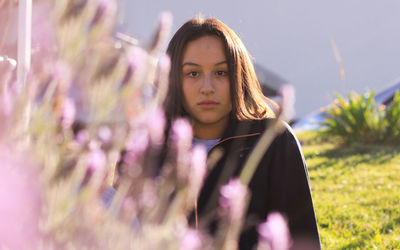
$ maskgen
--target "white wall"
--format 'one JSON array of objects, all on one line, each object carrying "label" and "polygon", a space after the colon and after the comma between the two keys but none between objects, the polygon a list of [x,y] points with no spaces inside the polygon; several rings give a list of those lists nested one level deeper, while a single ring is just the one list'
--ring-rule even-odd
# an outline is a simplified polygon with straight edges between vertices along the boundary
[{"label": "white wall", "polygon": [[[288,80],[297,88],[297,118],[331,102],[334,92],[346,93],[352,90],[363,92],[368,88],[378,90],[400,75],[400,0],[325,0],[259,0],[255,1],[233,0],[204,0],[200,1],[184,0],[121,0],[121,9],[126,13],[121,19],[121,30],[137,38],[145,43],[152,36],[160,11],[170,10],[174,16],[174,31],[186,20],[200,13],[221,19],[237,32],[257,62]],[[343,62],[346,78],[343,82],[340,77],[339,68],[333,53],[331,38],[335,41]]]}]

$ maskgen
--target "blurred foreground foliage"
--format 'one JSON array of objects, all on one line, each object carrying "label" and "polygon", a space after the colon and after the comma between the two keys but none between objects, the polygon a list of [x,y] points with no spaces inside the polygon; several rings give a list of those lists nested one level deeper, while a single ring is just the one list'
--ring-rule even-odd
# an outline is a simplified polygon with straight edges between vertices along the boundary
[{"label": "blurred foreground foliage", "polygon": [[[26,77],[26,82],[17,82],[15,61],[2,56],[0,63],[0,180],[0,248],[13,249],[236,249],[246,203],[247,191],[247,187],[237,180],[230,181],[224,189],[244,190],[222,198],[225,205],[220,207],[221,223],[215,238],[206,233],[206,228],[197,228],[187,220],[195,205],[206,170],[206,153],[204,148],[198,146],[192,147],[192,133],[190,123],[185,120],[173,121],[170,137],[164,140],[166,121],[161,107],[166,94],[170,64],[168,57],[163,53],[172,23],[171,15],[164,13],[151,43],[146,49],[135,44],[135,40],[115,32],[117,6],[113,0],[68,0],[46,1],[34,1],[34,18],[33,33],[32,67]],[[263,228],[267,230],[261,233],[259,249],[270,249],[275,239],[270,236],[275,225],[265,222]],[[275,214],[273,220],[279,228],[286,227],[284,219]],[[162,152],[164,141],[168,141],[169,151]],[[280,235],[279,242],[290,240],[287,235]],[[166,157],[161,168],[160,157],[163,152]],[[113,184],[118,186],[118,192],[110,188]],[[229,211],[240,212],[230,217]],[[232,210],[232,203],[240,206]]]}]

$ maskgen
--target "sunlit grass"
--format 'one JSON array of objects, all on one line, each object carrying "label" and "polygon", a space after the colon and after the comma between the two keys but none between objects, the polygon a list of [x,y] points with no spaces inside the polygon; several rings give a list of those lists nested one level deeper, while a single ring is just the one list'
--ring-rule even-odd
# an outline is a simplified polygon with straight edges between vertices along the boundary
[{"label": "sunlit grass", "polygon": [[351,147],[340,147],[332,140],[322,139],[313,133],[303,133],[298,135],[303,145],[303,150],[308,168],[323,249],[400,249],[400,209],[399,205],[400,197],[400,145],[355,145]]}]

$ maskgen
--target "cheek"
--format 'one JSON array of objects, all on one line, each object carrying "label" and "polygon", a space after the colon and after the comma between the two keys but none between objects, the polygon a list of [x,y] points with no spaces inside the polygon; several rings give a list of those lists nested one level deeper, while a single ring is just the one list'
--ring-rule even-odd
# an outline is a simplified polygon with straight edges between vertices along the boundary
[{"label": "cheek", "polygon": [[189,98],[187,97],[190,96],[190,87],[189,89],[188,84],[183,83],[182,86],[182,92],[184,101],[185,101]]},{"label": "cheek", "polygon": [[226,101],[230,106],[231,107],[232,107],[231,90],[229,81],[225,81],[227,82],[224,82],[223,87],[221,89],[221,93]]}]

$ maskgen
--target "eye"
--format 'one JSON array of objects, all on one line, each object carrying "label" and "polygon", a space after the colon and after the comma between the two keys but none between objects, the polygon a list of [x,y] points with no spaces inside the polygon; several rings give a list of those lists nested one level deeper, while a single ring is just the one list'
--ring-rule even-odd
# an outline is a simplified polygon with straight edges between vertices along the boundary
[{"label": "eye", "polygon": [[186,75],[193,78],[197,77],[199,74],[197,71],[191,71],[186,74]]},{"label": "eye", "polygon": [[219,76],[227,76],[228,74],[228,72],[224,70],[220,70],[216,72],[216,75]]}]

